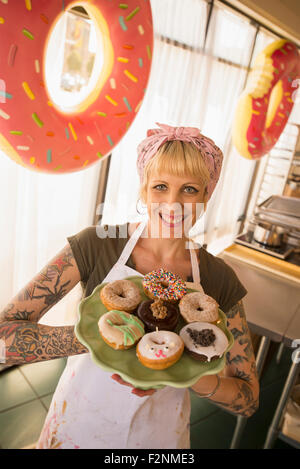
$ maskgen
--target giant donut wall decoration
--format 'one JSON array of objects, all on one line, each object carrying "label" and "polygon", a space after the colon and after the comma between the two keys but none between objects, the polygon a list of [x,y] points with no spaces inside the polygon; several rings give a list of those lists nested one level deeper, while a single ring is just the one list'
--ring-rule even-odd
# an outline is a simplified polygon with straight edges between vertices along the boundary
[{"label": "giant donut wall decoration", "polygon": [[[57,0],[0,0],[0,149],[15,162],[31,170],[47,173],[58,174],[78,171],[86,168],[108,155],[124,135],[136,116],[143,100],[150,72],[153,46],[153,30],[150,0],[124,0],[124,3],[116,0],[89,0],[85,1]],[[104,64],[95,86],[85,102],[71,112],[65,113],[55,105],[51,101],[45,78],[45,51],[54,26],[63,13],[75,6],[81,6],[86,10],[102,39],[104,58]]]},{"label": "giant donut wall decoration", "polygon": [[240,97],[236,108],[232,132],[232,141],[241,156],[250,159],[257,159],[268,153],[277,142],[288,120],[294,104],[293,95],[298,87],[300,75],[300,59],[297,45],[287,40],[277,40],[266,47],[256,58],[245,89]]}]

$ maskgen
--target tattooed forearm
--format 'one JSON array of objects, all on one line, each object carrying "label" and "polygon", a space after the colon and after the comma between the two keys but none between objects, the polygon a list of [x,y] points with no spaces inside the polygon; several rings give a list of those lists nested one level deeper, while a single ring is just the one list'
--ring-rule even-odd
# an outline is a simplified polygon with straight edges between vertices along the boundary
[{"label": "tattooed forearm", "polygon": [[5,344],[5,349],[6,353],[5,360],[5,365],[17,365],[35,362],[84,353],[88,351],[77,339],[75,335],[73,326],[53,327],[25,321],[8,321],[0,324],[0,338]]},{"label": "tattooed forearm", "polygon": [[0,313],[0,323],[4,321],[27,320],[27,321],[38,322],[40,318],[67,294],[73,286],[71,280],[72,276],[70,275],[71,269],[77,269],[71,248],[67,245],[39,274],[20,291]]},{"label": "tattooed forearm", "polygon": [[[226,354],[226,366],[221,375],[221,382],[217,392],[209,399],[228,410],[246,417],[250,416],[257,410],[259,402],[259,386],[254,354],[250,335],[242,302],[240,301],[230,309],[227,313],[228,322],[227,326],[235,338],[233,348]],[[193,388],[196,392],[203,393],[209,393],[213,387],[213,382],[211,385],[211,377],[205,377],[200,379]]]}]

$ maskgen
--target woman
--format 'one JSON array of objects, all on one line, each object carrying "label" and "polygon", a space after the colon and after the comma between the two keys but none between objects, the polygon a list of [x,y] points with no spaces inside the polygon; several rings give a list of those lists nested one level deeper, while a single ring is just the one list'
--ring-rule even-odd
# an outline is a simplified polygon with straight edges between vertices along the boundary
[{"label": "woman", "polygon": [[[220,174],[223,153],[212,141],[193,128],[174,127],[158,124],[160,128],[148,131],[148,136],[138,147],[137,169],[141,180],[140,196],[147,207],[148,219],[142,223],[117,226],[116,237],[108,235],[112,227],[108,227],[107,237],[100,236],[96,227],[90,227],[67,239],[69,244],[14,298],[0,316],[0,338],[5,338],[8,364],[28,363],[60,357],[69,356],[67,364],[56,389],[37,448],[189,448],[190,399],[188,389],[167,388],[144,391],[132,387],[117,375],[112,376],[95,365],[86,350],[75,337],[73,327],[51,327],[38,324],[38,319],[80,281],[84,284],[85,296],[89,296],[98,284],[137,275],[141,276],[159,267],[179,274],[183,279],[216,299],[228,318],[228,327],[235,336],[234,346],[227,355],[226,367],[221,374],[203,377],[191,387],[201,397],[205,397],[234,413],[249,417],[256,411],[258,404],[259,388],[253,351],[241,299],[247,293],[231,268],[224,261],[189,243],[188,232],[199,217],[199,206],[205,210]],[[124,239],[124,228],[130,230]]]}]

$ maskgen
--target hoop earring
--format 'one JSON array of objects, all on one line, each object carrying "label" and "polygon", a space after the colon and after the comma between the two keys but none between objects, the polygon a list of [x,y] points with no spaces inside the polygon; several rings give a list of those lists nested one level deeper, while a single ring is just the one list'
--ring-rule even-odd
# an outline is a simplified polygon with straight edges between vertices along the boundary
[{"label": "hoop earring", "polygon": [[142,212],[139,211],[137,206],[138,202],[142,203],[140,198],[139,198],[136,203],[136,209],[137,213],[139,213],[141,215],[145,215],[147,212],[147,206],[144,205],[144,208],[146,208],[146,211]]}]

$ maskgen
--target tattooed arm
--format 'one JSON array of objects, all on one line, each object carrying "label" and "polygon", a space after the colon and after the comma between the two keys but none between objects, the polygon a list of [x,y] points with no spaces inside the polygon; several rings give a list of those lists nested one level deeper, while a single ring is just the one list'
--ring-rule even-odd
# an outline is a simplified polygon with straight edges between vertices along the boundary
[{"label": "tattooed arm", "polygon": [[[235,340],[233,347],[226,355],[227,363],[222,375],[220,372],[220,385],[214,395],[208,399],[216,403],[225,409],[241,415],[245,417],[249,417],[258,409],[259,397],[259,383],[256,368],[255,358],[249,331],[242,301],[240,301],[227,313],[228,323],[228,327],[231,331]],[[192,386],[193,390],[201,394],[208,394],[216,387],[217,381],[216,375],[202,377],[196,384]]]},{"label": "tattooed arm", "polygon": [[5,365],[23,364],[83,353],[88,350],[76,339],[73,326],[54,327],[38,324],[39,319],[68,293],[80,280],[80,274],[69,243],[33,278],[9,303],[0,314],[0,339],[4,340],[6,350]]}]

